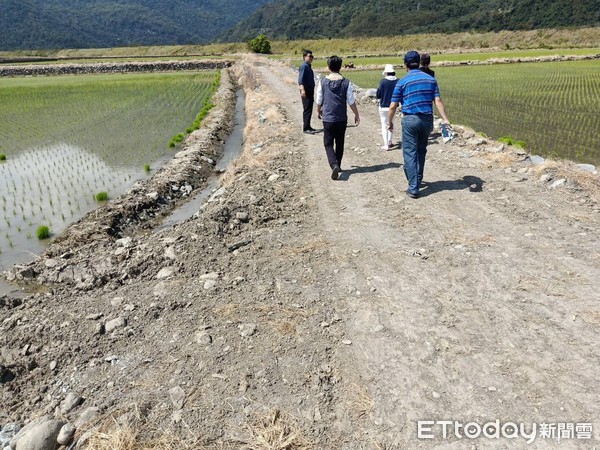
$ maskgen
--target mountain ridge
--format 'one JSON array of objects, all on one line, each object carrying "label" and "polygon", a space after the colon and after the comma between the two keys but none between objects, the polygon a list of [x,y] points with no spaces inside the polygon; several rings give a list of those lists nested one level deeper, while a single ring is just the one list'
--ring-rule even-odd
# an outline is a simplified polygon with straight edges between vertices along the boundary
[{"label": "mountain ridge", "polygon": [[446,33],[478,31],[521,30],[545,28],[595,26],[600,25],[600,0],[556,0],[480,0],[345,0],[257,0],[253,2],[242,0],[85,0],[72,0],[67,4],[59,0],[0,0],[0,50],[9,50],[103,48],[135,46],[202,44],[214,42],[245,42],[259,34],[265,34],[272,40],[318,39],[402,35],[429,33]]},{"label": "mountain ridge", "polygon": [[115,0],[73,0],[66,4],[58,0],[0,0],[0,8],[4,12],[0,18],[0,50],[87,48],[97,48],[140,45],[170,45],[208,43],[269,0],[259,0],[249,3],[243,0],[173,0],[169,2],[161,0],[135,0],[131,1]]},{"label": "mountain ridge", "polygon": [[221,39],[231,41],[244,41],[262,32],[273,39],[284,40],[378,36],[429,33],[450,33],[466,31],[484,31],[521,30],[578,26],[597,26],[600,22],[600,0],[581,0],[577,2],[566,0],[551,1],[545,0],[506,1],[502,0],[419,0],[283,0],[277,3],[262,6],[223,35]]}]

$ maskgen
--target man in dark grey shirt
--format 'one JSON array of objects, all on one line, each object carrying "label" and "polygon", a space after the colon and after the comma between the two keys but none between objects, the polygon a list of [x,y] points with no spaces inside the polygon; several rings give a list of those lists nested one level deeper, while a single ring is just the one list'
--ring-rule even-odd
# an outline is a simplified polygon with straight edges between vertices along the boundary
[{"label": "man in dark grey shirt", "polygon": [[299,70],[298,82],[303,106],[303,131],[309,134],[313,134],[316,130],[311,127],[311,120],[314,101],[314,94],[315,88],[314,73],[311,66],[313,59],[312,51],[308,50],[303,50],[303,57],[304,61],[300,67]]}]

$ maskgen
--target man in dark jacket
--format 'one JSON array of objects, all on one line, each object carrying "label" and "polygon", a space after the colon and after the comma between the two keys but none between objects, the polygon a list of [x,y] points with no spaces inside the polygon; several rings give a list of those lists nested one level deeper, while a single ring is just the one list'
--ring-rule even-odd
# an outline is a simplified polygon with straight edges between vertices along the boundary
[{"label": "man in dark jacket", "polygon": [[332,170],[331,179],[338,180],[344,151],[344,141],[347,124],[347,105],[349,105],[354,114],[355,126],[361,122],[350,82],[339,73],[342,66],[342,59],[337,56],[331,56],[327,61],[328,67],[331,73],[326,77],[321,79],[317,87],[317,94],[316,98],[318,118],[323,120],[324,136],[324,144],[329,164]]},{"label": "man in dark jacket", "polygon": [[314,101],[314,92],[315,88],[314,73],[311,66],[313,59],[312,51],[308,50],[303,50],[303,57],[304,61],[300,67],[299,70],[298,82],[303,106],[303,131],[309,134],[313,134],[316,130],[311,127],[311,120]]}]

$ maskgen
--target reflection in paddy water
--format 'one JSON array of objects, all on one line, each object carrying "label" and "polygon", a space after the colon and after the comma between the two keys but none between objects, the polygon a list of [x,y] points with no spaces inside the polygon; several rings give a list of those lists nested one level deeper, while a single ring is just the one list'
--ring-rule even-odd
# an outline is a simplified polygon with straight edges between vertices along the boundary
[{"label": "reflection in paddy water", "polygon": [[110,197],[121,193],[136,181],[146,176],[142,167],[112,167],[95,154],[76,146],[65,144],[57,144],[31,149],[26,151],[0,165],[0,269],[5,269],[14,263],[23,262],[42,252],[47,241],[38,240],[36,233],[38,227],[44,225],[49,227],[53,236],[58,234],[71,224],[99,205],[93,197],[99,192],[107,192]]}]

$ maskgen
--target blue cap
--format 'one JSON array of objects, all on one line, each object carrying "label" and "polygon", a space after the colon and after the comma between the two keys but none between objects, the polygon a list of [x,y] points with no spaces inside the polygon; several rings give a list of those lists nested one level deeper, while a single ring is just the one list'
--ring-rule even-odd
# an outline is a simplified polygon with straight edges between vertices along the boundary
[{"label": "blue cap", "polygon": [[404,59],[404,63],[407,65],[416,65],[418,66],[420,62],[420,56],[418,52],[416,51],[410,51],[405,54]]}]

